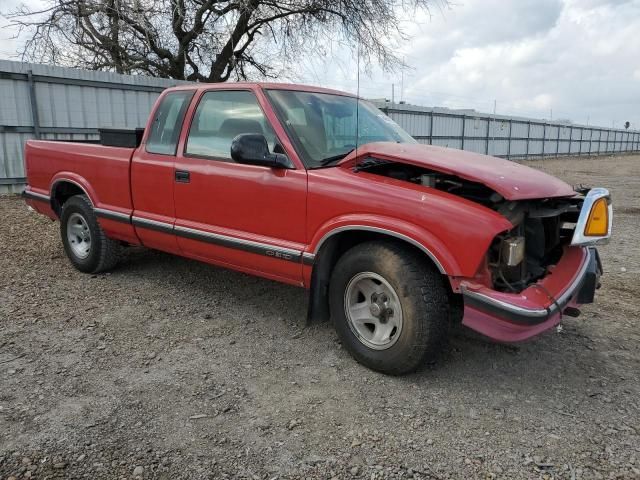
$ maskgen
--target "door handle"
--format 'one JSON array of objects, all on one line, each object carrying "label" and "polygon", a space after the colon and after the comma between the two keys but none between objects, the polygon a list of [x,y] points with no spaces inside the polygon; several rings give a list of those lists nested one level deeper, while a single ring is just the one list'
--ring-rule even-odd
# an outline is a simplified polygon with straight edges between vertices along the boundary
[{"label": "door handle", "polygon": [[176,170],[175,173],[175,180],[176,182],[185,183],[189,183],[190,181],[190,174],[188,171]]}]

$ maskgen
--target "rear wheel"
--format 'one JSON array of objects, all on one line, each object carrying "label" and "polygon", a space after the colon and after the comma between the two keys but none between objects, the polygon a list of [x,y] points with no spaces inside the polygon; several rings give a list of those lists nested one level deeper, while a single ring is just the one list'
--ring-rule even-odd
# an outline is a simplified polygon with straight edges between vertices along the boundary
[{"label": "rear wheel", "polygon": [[67,200],[63,205],[60,220],[60,232],[65,251],[72,264],[79,270],[86,273],[96,273],[110,269],[117,263],[120,249],[119,243],[107,237],[99,224],[91,203],[86,195],[76,195]]},{"label": "rear wheel", "polygon": [[449,307],[447,292],[440,274],[420,253],[393,242],[367,242],[353,247],[342,256],[333,270],[330,287],[330,299],[331,315],[340,339],[351,354],[363,365],[384,373],[398,375],[416,370],[430,357],[435,357],[447,339]]}]

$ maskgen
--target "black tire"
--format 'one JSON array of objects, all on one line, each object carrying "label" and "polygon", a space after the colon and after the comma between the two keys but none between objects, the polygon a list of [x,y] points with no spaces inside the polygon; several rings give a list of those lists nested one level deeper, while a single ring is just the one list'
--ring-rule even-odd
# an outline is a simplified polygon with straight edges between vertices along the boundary
[{"label": "black tire", "polygon": [[[117,264],[120,251],[120,243],[107,237],[99,224],[91,203],[86,195],[77,195],[68,199],[63,205],[60,220],[60,231],[63,245],[67,256],[76,269],[85,273],[98,273],[111,269]],[[87,224],[90,235],[90,245],[84,258],[74,252],[68,235],[69,221],[72,216],[76,218],[82,217]]]},{"label": "black tire", "polygon": [[[448,294],[441,275],[430,261],[421,253],[397,243],[376,241],[359,244],[347,251],[338,261],[332,273],[329,291],[329,299],[331,314],[337,333],[345,347],[358,362],[374,370],[391,375],[399,375],[415,371],[437,355],[448,340],[449,312]],[[402,309],[402,327],[395,342],[388,348],[381,350],[371,348],[361,341],[351,327],[345,311],[345,300],[349,282],[364,272],[372,272],[384,278],[395,291]]]}]

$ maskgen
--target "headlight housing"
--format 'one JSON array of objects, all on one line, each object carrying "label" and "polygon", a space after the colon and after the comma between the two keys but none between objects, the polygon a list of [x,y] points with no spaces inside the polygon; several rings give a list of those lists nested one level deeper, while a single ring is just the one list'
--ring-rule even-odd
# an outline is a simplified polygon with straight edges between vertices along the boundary
[{"label": "headlight housing", "polygon": [[608,243],[611,235],[612,219],[613,214],[610,194],[608,190],[603,188],[594,188],[588,192],[583,203],[575,229],[571,244],[581,246],[595,245]]}]

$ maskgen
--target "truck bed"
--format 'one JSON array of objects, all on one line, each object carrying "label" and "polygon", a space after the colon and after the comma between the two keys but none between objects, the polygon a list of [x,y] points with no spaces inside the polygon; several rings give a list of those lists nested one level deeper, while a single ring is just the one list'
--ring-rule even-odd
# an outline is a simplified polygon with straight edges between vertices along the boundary
[{"label": "truck bed", "polygon": [[130,187],[130,166],[134,148],[111,147],[97,144],[57,141],[28,140],[25,148],[27,179],[31,192],[48,196],[52,195],[52,189],[58,178],[70,179],[76,183],[88,194],[95,208],[104,208],[130,214],[132,210],[132,203]]}]

